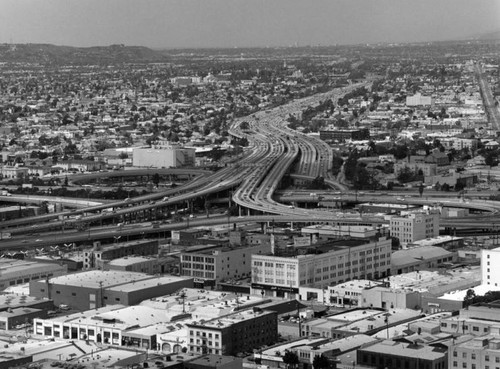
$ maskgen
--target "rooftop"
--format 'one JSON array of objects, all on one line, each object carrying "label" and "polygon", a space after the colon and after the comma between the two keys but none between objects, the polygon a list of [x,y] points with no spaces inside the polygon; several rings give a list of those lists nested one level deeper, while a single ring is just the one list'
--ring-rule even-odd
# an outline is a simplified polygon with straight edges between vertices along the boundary
[{"label": "rooftop", "polygon": [[[192,314],[193,319],[204,319],[208,320],[232,313],[237,308],[243,308],[257,305],[266,301],[259,296],[247,295],[243,297],[238,297],[234,293],[186,288],[173,294],[150,299],[144,301],[139,305],[148,306],[155,308],[168,310],[172,314],[178,315],[182,313],[184,308],[186,313]],[[182,303],[183,299],[180,294],[184,294],[184,307]]]},{"label": "rooftop", "polygon": [[207,355],[201,356],[189,361],[189,363],[202,366],[210,366],[215,368],[219,366],[222,366],[234,363],[235,367],[238,367],[238,362],[240,367],[242,367],[241,360],[243,359],[231,356],[226,356],[211,354]]},{"label": "rooftop", "polygon": [[150,279],[152,276],[141,273],[120,271],[108,271],[92,270],[51,278],[49,283],[79,287],[97,288],[101,287],[106,288],[140,281]]},{"label": "rooftop", "polygon": [[453,253],[446,250],[440,247],[434,246],[422,246],[413,248],[395,251],[391,257],[391,265],[392,267],[410,264],[417,260],[428,260],[433,258],[446,257],[453,255]]},{"label": "rooftop", "polygon": [[261,311],[245,310],[218,318],[206,321],[205,320],[195,321],[189,324],[189,326],[192,326],[208,328],[221,329],[229,327],[234,324],[247,320],[251,320],[258,316],[268,315],[271,314],[276,314],[273,312],[265,311]]},{"label": "rooftop", "polygon": [[475,282],[480,283],[481,277],[481,271],[480,266],[473,266],[456,269],[433,271],[417,271],[398,275],[390,276],[389,279],[391,288],[400,289],[409,289],[415,291],[424,292],[431,291],[436,288],[443,288],[447,286],[451,288],[455,285],[459,288],[461,284],[465,285]]},{"label": "rooftop", "polygon": [[446,351],[430,346],[418,345],[392,341],[388,340],[383,341],[363,348],[363,352],[373,352],[379,354],[395,355],[404,356],[410,358],[414,358],[428,360],[434,360],[445,357],[447,355]]},{"label": "rooftop", "polygon": [[108,264],[110,265],[117,266],[126,266],[131,265],[142,262],[145,262],[149,260],[157,260],[157,258],[156,257],[140,256],[128,256],[120,258],[111,260],[110,260]]}]

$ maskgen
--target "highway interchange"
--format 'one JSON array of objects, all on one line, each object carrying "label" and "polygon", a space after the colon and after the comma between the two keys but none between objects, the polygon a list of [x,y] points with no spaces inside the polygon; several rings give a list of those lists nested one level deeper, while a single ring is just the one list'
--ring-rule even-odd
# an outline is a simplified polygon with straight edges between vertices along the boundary
[{"label": "highway interchange", "polygon": [[[275,193],[285,175],[289,174],[296,178],[311,180],[321,175],[334,191],[342,193],[342,201],[390,202],[422,205],[439,203],[455,207],[465,207],[482,211],[487,213],[461,219],[454,219],[452,224],[443,219],[442,224],[456,227],[496,223],[500,204],[494,201],[451,199],[443,196],[430,198],[410,197],[401,200],[392,195],[348,193],[345,185],[336,182],[330,171],[331,162],[334,154],[331,148],[323,141],[288,128],[286,118],[290,115],[330,98],[334,101],[351,91],[362,86],[370,88],[369,84],[352,84],[354,85],[292,102],[292,103],[235,120],[230,131],[233,136],[248,139],[249,144],[241,158],[214,173],[201,170],[185,169],[166,169],[164,173],[189,176],[190,180],[178,188],[163,190],[142,196],[110,203],[96,204],[86,200],[72,201],[78,209],[45,215],[2,222],[2,231],[12,233],[12,239],[0,239],[0,249],[26,248],[87,241],[105,238],[123,239],[133,235],[159,234],[186,227],[249,222],[304,222],[314,223],[323,222],[353,224],[380,224],[383,220],[380,216],[366,215],[361,219],[359,214],[354,215],[322,208],[302,208],[292,205],[298,202],[308,202],[312,200],[309,195],[299,194],[294,198],[275,197]],[[132,221],[132,214],[141,214],[180,205],[181,207],[197,198],[205,198],[216,193],[228,193],[232,194],[230,204],[237,204],[240,210],[239,217],[231,215],[186,219],[181,222],[160,224],[153,227],[150,219],[139,219],[139,223],[118,228],[102,223],[106,220],[112,220],[112,225],[128,218]],[[72,182],[83,182],[105,176],[140,175],[140,170],[105,173],[94,173],[70,177]],[[1,201],[24,202],[59,201],[51,197],[31,198],[16,196],[1,196]],[[87,229],[79,231],[75,229],[78,224],[87,224]],[[334,194],[326,194],[324,199],[338,200]],[[248,123],[245,129],[241,128],[244,121]]]}]

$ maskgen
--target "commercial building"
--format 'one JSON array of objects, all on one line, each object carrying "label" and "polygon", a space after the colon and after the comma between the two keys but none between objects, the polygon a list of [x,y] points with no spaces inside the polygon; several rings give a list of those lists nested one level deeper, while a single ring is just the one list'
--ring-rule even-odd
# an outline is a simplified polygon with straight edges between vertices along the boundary
[{"label": "commercial building", "polygon": [[135,305],[144,300],[174,292],[182,288],[193,287],[193,278],[168,276],[156,277],[142,273],[115,271],[87,271],[43,280],[30,282],[30,296],[53,299],[55,305],[66,305],[74,309],[82,310],[93,309],[108,305],[120,304],[125,305]]},{"label": "commercial building", "polygon": [[25,284],[35,280],[61,276],[67,274],[67,266],[58,264],[46,263],[41,262],[24,260],[0,258],[0,291],[10,286]]},{"label": "commercial building", "polygon": [[164,265],[160,264],[160,260],[158,257],[150,256],[128,256],[116,259],[105,262],[103,266],[103,270],[127,271],[132,272],[137,272],[149,274],[155,274],[164,272]]},{"label": "commercial building", "polygon": [[165,168],[189,166],[194,166],[195,162],[195,149],[191,148],[185,148],[179,145],[165,142],[162,142],[149,148],[135,148],[133,152],[133,167],[140,167]]},{"label": "commercial building", "polygon": [[406,97],[406,106],[412,107],[415,106],[431,106],[432,104],[432,98],[429,96],[424,96],[423,97],[421,93],[416,93],[415,95]]},{"label": "commercial building", "polygon": [[366,334],[371,335],[390,326],[403,323],[415,319],[422,314],[418,311],[407,309],[391,309],[389,315],[385,309],[360,308],[356,308],[322,318],[318,318],[302,322],[301,327],[301,336],[320,337],[338,339],[360,334]]},{"label": "commercial building", "polygon": [[272,311],[263,311],[259,307],[252,310],[242,311],[222,317],[206,321],[202,320],[187,324],[189,331],[189,352],[201,354],[215,354],[236,355],[241,352],[252,352],[254,348],[260,347],[264,345],[270,345],[276,342],[278,338],[277,313]]},{"label": "commercial building", "polygon": [[384,277],[390,273],[391,247],[391,239],[381,238],[376,241],[369,242],[356,240],[332,242],[298,248],[294,248],[282,256],[277,256],[269,254],[263,255],[252,255],[252,293],[262,293],[268,296],[282,297],[287,296],[294,296],[299,293],[299,287],[308,287],[323,288],[330,285],[335,285],[353,279],[376,279]]},{"label": "commercial building", "polygon": [[24,326],[29,323],[35,318],[44,318],[48,315],[46,310],[31,308],[23,307],[19,308],[9,309],[5,311],[0,312],[0,330],[11,330],[19,327],[20,326]]},{"label": "commercial building", "polygon": [[368,140],[370,137],[369,130],[365,129],[344,129],[342,130],[320,130],[320,139],[324,141],[334,141],[343,142],[347,140]]},{"label": "commercial building", "polygon": [[137,255],[143,256],[150,255],[157,255],[159,250],[159,244],[158,240],[138,240],[132,241],[118,243],[107,245],[101,245],[100,242],[96,242],[93,248],[84,250],[83,252],[84,258],[84,269],[91,269],[98,268],[103,269],[105,263],[110,261],[116,259],[128,256]]},{"label": "commercial building", "polygon": [[110,344],[108,345],[135,347],[145,349],[157,349],[156,335],[167,328],[168,321],[164,311],[144,306],[131,306],[115,305],[93,310],[88,310],[73,314],[46,319],[34,319],[34,334],[46,338],[61,338],[77,340],[87,340],[92,342]]},{"label": "commercial building", "polygon": [[229,279],[247,277],[251,276],[251,258],[253,254],[257,255],[271,252],[271,244],[258,245],[234,247],[224,246],[200,246],[181,253],[181,275],[193,277],[197,279],[206,281],[206,283],[213,282],[218,282]]},{"label": "commercial building", "polygon": [[364,367],[368,367],[394,369],[420,369],[424,368],[429,369],[443,369],[448,368],[448,359],[447,348],[437,346],[385,340],[369,346],[357,349],[357,365]]},{"label": "commercial building", "polygon": [[423,239],[435,237],[439,235],[439,225],[440,215],[437,210],[426,210],[428,211],[410,212],[404,212],[399,216],[392,216],[390,219],[390,230],[391,236],[399,239],[400,243],[404,246],[410,243]]},{"label": "commercial building", "polygon": [[448,251],[443,248],[435,246],[421,246],[396,251],[392,254],[391,261],[391,275],[393,275],[437,268],[457,261],[458,257],[457,253]]}]

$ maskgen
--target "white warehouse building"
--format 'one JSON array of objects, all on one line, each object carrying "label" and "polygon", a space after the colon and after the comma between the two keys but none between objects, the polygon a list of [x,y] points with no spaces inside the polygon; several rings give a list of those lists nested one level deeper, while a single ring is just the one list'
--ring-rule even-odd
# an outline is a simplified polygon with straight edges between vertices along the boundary
[{"label": "white warehouse building", "polygon": [[166,142],[162,142],[149,148],[136,148],[133,152],[133,167],[143,167],[166,168],[174,167],[193,166],[195,165],[195,149],[182,147],[182,146]]}]

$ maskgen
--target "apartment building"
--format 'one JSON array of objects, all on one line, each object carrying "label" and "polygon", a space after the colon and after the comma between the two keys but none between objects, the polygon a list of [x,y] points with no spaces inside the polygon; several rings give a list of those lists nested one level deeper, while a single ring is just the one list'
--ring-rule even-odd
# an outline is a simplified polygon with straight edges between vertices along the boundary
[{"label": "apartment building", "polygon": [[437,237],[439,234],[440,213],[436,210],[427,210],[429,211],[408,212],[404,212],[399,216],[393,216],[390,220],[390,230],[391,236],[398,238],[402,246],[404,246],[410,243],[423,239]]},{"label": "apartment building", "polygon": [[202,320],[188,324],[189,334],[189,352],[199,354],[216,354],[235,355],[241,352],[250,352],[255,348],[265,345],[270,345],[276,342],[278,337],[277,313],[273,311],[263,311],[257,307],[252,310],[248,310],[239,312],[207,321]]},{"label": "apartment building", "polygon": [[283,255],[278,256],[270,254],[252,255],[252,293],[278,297],[295,297],[299,292],[299,287],[325,288],[330,285],[335,285],[353,279],[377,279],[389,275],[391,261],[391,240],[386,238],[381,238],[370,242],[357,240],[329,242],[322,245],[318,244],[312,246],[296,247]]}]

